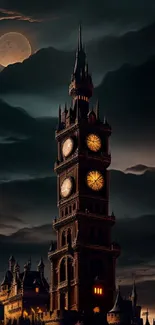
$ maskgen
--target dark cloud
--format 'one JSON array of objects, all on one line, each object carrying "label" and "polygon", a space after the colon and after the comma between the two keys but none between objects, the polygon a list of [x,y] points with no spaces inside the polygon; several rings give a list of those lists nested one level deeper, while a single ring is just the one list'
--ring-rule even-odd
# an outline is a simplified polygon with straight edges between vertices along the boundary
[{"label": "dark cloud", "polygon": [[110,203],[111,209],[113,209],[115,213],[117,218],[135,217],[142,214],[155,213],[154,198],[155,192],[154,187],[155,177],[155,173],[151,172],[147,172],[142,175],[126,174],[121,172],[112,170],[110,173]]},{"label": "dark cloud", "polygon": [[19,139],[25,136],[29,136],[35,132],[36,126],[36,121],[30,116],[21,108],[17,107],[12,107],[2,100],[0,98],[0,136],[5,136],[9,137],[9,138],[13,136],[19,138]]},{"label": "dark cloud", "polygon": [[57,120],[56,118],[50,119],[35,119],[31,117],[23,110],[17,107],[13,107],[0,100],[0,149],[3,154],[2,154],[0,162],[0,179],[4,181],[15,179],[29,179],[30,175],[34,179],[39,172],[41,177],[52,173],[53,163],[56,156],[56,145],[54,140],[54,136]]},{"label": "dark cloud", "polygon": [[135,174],[133,173],[138,174],[143,174],[148,171],[153,172],[155,172],[155,167],[150,167],[143,165],[135,165],[137,166],[132,166],[126,169],[125,171],[126,173],[130,173]]},{"label": "dark cloud", "polygon": [[127,145],[133,145],[134,140],[134,146],[138,143],[140,147],[144,147],[147,145],[152,148],[155,140],[154,124],[155,114],[154,108],[155,102],[154,90],[155,84],[155,56],[148,61],[142,65],[136,67],[128,65],[124,65],[118,70],[108,73],[103,80],[102,84],[96,89],[95,94],[100,100],[100,104],[104,109],[104,113],[109,119],[114,131],[117,135],[117,140],[120,144],[124,143]]},{"label": "dark cloud", "polygon": [[31,17],[25,16],[19,12],[8,10],[1,8],[0,9],[0,21],[7,20],[12,20],[27,21],[32,23],[35,22],[40,22],[43,20],[39,19],[35,19]]},{"label": "dark cloud", "polygon": [[1,93],[30,93],[28,94],[35,93],[39,94],[40,92],[48,95],[51,91],[51,96],[57,90],[63,88],[66,84],[69,79],[70,74],[70,70],[67,68],[72,65],[69,63],[75,59],[72,53],[61,52],[52,48],[48,49],[48,50],[44,49],[39,51],[28,59],[21,63],[15,64],[9,66],[0,73],[0,85]]},{"label": "dark cloud", "polygon": [[[8,182],[4,182],[0,184],[0,198],[1,196],[0,205],[0,210],[3,215],[7,218],[10,214],[10,224],[14,224],[14,217],[20,218],[28,225],[41,225],[46,219],[49,223],[56,214],[57,216],[56,197],[56,177],[53,178],[31,179],[30,178],[26,180]],[[12,216],[12,223],[11,221]]]},{"label": "dark cloud", "polygon": [[85,1],[73,2],[69,0],[64,3],[60,0],[55,2],[48,0],[44,1],[44,4],[42,1],[34,0],[32,4],[31,0],[22,2],[18,0],[13,2],[8,0],[1,6],[8,10],[19,11],[26,15],[33,15],[35,18],[39,13],[41,18],[45,13],[50,13],[61,16],[65,14],[70,15],[70,19],[68,19],[68,25],[71,19],[78,20],[83,19],[81,20],[88,24],[94,22],[94,24],[99,24],[105,22],[112,22],[116,25],[125,26],[131,25],[134,29],[135,26],[150,22],[154,19],[154,4],[153,0],[149,0],[146,4],[142,4],[140,0],[135,1],[133,0],[127,3],[122,0],[117,1],[117,6],[114,0],[110,1],[106,0],[104,1],[98,0],[94,3],[93,1]]},{"label": "dark cloud", "polygon": [[[57,101],[62,97],[67,98],[68,89],[67,88],[73,68],[75,57],[75,52],[66,52],[54,49],[55,48],[47,48],[39,51],[31,57],[22,63],[9,66],[2,71],[0,75],[0,92],[6,94],[36,94],[50,96]],[[90,41],[87,46],[89,66],[94,76],[95,84],[100,82],[103,77],[109,70],[113,70],[119,68],[123,63],[138,64],[138,65],[148,59],[149,56],[155,54],[155,25],[152,25],[137,32],[131,32],[119,37],[109,36],[93,42]],[[77,45],[74,38],[74,46]]]}]

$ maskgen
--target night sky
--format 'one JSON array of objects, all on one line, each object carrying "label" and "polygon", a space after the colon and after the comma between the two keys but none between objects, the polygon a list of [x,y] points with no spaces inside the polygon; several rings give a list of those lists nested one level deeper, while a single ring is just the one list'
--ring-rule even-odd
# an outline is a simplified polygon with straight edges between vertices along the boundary
[{"label": "night sky", "polygon": [[[113,238],[119,242],[122,248],[122,253],[117,266],[117,283],[122,284],[124,294],[128,294],[134,276],[138,284],[139,302],[153,314],[155,298],[155,152],[154,147],[155,137],[155,0],[142,1],[138,0],[81,0],[77,1],[25,0],[0,0],[0,7],[0,279],[2,279],[4,271],[7,267],[7,260],[11,254],[15,255],[22,266],[31,255],[34,269],[41,254],[45,259],[48,277],[49,271],[49,265],[47,259],[47,253],[50,241],[55,236],[52,229],[52,219],[57,216],[56,195],[56,177],[53,171],[53,167],[57,152],[55,137],[59,104],[70,104],[71,100],[68,95],[68,87],[74,63],[78,32],[78,24],[82,22],[83,37],[89,64],[89,70],[92,74],[95,89],[91,105],[95,104],[98,98],[100,103],[100,117],[105,116],[112,127],[111,148],[112,154],[110,200],[110,213],[113,209],[117,219],[117,223],[113,232]],[[33,55],[21,63],[16,63],[5,68],[2,65],[2,54],[6,59],[12,52],[16,61],[21,46],[17,39],[17,47],[13,42],[9,44],[9,55],[5,45],[1,41],[1,36],[11,32],[21,33],[27,38],[31,46]]]}]

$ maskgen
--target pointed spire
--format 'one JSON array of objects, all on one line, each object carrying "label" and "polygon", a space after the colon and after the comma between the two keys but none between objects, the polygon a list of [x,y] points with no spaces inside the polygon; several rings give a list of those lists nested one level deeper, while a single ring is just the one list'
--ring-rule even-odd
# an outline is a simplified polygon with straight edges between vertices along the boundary
[{"label": "pointed spire", "polygon": [[82,29],[81,24],[80,22],[79,28],[78,41],[78,51],[79,53],[82,49]]},{"label": "pointed spire", "polygon": [[135,279],[134,280],[132,290],[131,297],[132,305],[135,307],[137,303],[137,293]]}]

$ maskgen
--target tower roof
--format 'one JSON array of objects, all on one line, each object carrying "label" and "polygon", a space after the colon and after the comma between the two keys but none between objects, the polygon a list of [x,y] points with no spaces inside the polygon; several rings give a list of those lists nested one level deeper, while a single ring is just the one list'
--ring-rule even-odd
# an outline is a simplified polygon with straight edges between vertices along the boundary
[{"label": "tower roof", "polygon": [[122,311],[123,311],[124,307],[123,309],[124,305],[123,304],[123,299],[121,295],[120,288],[119,286],[115,301],[113,308],[110,310],[110,313],[118,313]]},{"label": "tower roof", "polygon": [[44,265],[43,258],[41,257],[39,262],[38,265],[39,268],[44,267]]}]

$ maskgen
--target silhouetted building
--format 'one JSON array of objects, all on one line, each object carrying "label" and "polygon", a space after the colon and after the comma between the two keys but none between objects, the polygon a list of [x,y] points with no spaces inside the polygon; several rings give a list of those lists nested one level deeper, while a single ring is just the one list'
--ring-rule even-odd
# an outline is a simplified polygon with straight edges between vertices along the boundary
[{"label": "silhouetted building", "polygon": [[4,310],[4,318],[5,324],[12,324],[19,320],[19,318],[24,317],[28,317],[29,315],[33,315],[44,312],[49,310],[49,286],[44,276],[44,264],[42,258],[39,263],[36,271],[31,270],[31,261],[29,260],[24,266],[23,272],[20,271],[20,267],[12,255],[9,260],[9,268],[6,272],[3,280],[0,286],[0,302],[3,306]]},{"label": "silhouetted building", "polygon": [[131,296],[129,299],[125,299],[121,296],[120,287],[119,287],[113,308],[107,313],[107,321],[109,325],[115,325],[113,324],[124,325],[128,325],[132,324],[137,325],[142,325],[143,321],[141,317],[141,307],[137,305],[137,295],[135,282],[134,282]]}]

